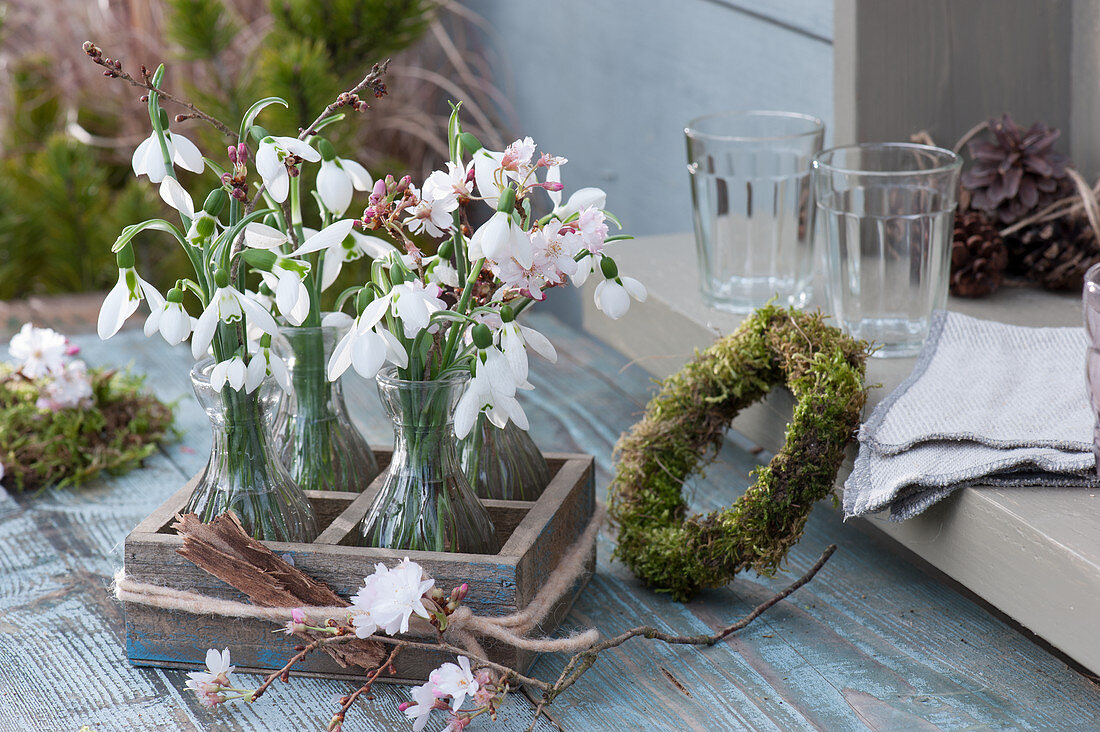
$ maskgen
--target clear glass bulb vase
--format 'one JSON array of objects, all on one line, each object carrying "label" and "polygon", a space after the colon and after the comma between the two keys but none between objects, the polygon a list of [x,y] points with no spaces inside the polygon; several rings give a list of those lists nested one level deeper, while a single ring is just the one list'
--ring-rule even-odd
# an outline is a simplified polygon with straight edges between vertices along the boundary
[{"label": "clear glass bulb vase", "polygon": [[468,436],[459,441],[459,455],[463,471],[479,498],[534,501],[539,497],[550,482],[551,474],[547,462],[527,431],[519,428],[509,421],[504,428],[495,427],[482,412]]},{"label": "clear glass bulb vase", "polygon": [[469,378],[468,374],[452,374],[436,380],[413,381],[397,378],[396,369],[390,368],[379,373],[376,380],[383,407],[393,421],[395,444],[391,462],[385,473],[381,490],[368,511],[361,526],[361,544],[368,546],[396,549],[494,554],[499,548],[490,515],[475,495],[459,464],[453,425],[454,410]]},{"label": "clear glass bulb vase", "polygon": [[338,326],[288,327],[280,328],[280,337],[273,342],[275,353],[287,363],[293,391],[282,396],[271,427],[279,455],[291,476],[303,489],[362,492],[380,472],[374,453],[348,415],[340,382],[330,382],[326,374],[328,359],[347,328]]},{"label": "clear glass bulb vase", "polygon": [[272,541],[311,542],[318,534],[316,518],[311,503],[283,466],[270,441],[265,413],[273,407],[274,390],[269,377],[256,391],[249,393],[234,390],[228,385],[216,392],[210,383],[210,373],[215,363],[214,359],[208,358],[196,364],[191,371],[192,384],[198,400],[211,422],[212,438],[210,458],[183,512],[196,514],[205,523],[227,510],[233,510],[248,533],[258,539]]}]

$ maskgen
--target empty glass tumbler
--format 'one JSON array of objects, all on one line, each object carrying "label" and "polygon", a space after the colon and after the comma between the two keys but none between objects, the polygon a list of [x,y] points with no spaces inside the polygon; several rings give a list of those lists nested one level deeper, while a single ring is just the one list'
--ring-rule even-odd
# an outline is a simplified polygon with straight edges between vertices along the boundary
[{"label": "empty glass tumbler", "polygon": [[826,297],[830,311],[849,334],[877,344],[876,356],[909,356],[918,352],[927,336],[933,311],[946,305],[953,225],[961,158],[949,150],[916,144],[890,143],[839,147],[822,152],[813,163],[814,193],[824,237],[826,268]]},{"label": "empty glass tumbler", "polygon": [[711,307],[731,312],[749,312],[775,298],[780,305],[804,306],[810,300],[813,275],[813,208],[809,177],[811,160],[822,149],[824,122],[812,116],[784,112],[748,111],[718,113],[693,119],[685,129],[702,299]]},{"label": "empty glass tumbler", "polygon": [[1091,266],[1085,275],[1083,289],[1083,315],[1085,331],[1088,343],[1086,362],[1086,375],[1091,407],[1094,417],[1093,453],[1096,459],[1096,474],[1100,477],[1100,264]]}]

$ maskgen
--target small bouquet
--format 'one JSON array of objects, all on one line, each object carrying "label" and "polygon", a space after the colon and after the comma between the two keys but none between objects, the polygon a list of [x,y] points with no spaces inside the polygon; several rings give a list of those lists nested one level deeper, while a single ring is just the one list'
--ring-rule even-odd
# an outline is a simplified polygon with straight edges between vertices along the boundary
[{"label": "small bouquet", "polygon": [[[596,306],[615,319],[627,313],[632,298],[644,301],[647,292],[639,281],[622,275],[604,248],[627,235],[609,236],[609,221],[621,227],[617,219],[604,208],[606,195],[596,187],[577,190],[563,203],[561,169],[567,159],[537,150],[531,137],[516,140],[501,152],[486,149],[460,126],[459,105],[454,105],[448,127],[450,159],[417,187],[409,177],[386,176],[375,183],[365,210],[354,226],[387,237],[361,236],[354,239],[357,250],[373,258],[370,279],[357,289],[348,288],[338,302],[354,301],[355,320],[328,360],[328,375],[335,380],[350,368],[365,378],[377,377],[384,404],[395,424],[396,451],[383,487],[362,524],[364,544],[405,549],[493,551],[491,526],[482,507],[447,467],[452,461],[446,441],[452,427],[460,440],[471,433],[480,415],[501,430],[510,422],[524,431],[530,426],[516,393],[533,388],[528,380],[528,350],[554,362],[556,350],[546,337],[516,319],[531,304],[545,299],[547,291],[571,283],[578,287],[596,271],[604,278],[595,289]],[[435,254],[426,254],[415,237],[440,240]],[[345,242],[331,242],[326,257],[344,256]],[[322,246],[307,244],[302,249],[312,252]]]},{"label": "small bouquet", "polygon": [[[269,376],[291,396],[284,424],[328,401],[327,392],[350,367],[365,378],[377,377],[383,402],[395,423],[395,451],[385,484],[362,528],[366,545],[442,551],[494,551],[493,527],[456,461],[454,438],[468,436],[481,415],[497,428],[529,426],[516,391],[529,388],[527,349],[554,361],[555,349],[542,334],[517,322],[517,315],[555,286],[581,285],[594,272],[604,277],[595,290],[596,306],[616,319],[647,294],[639,281],[621,275],[604,247],[626,235],[609,236],[608,222],[621,225],[604,207],[606,195],[597,188],[582,188],[563,202],[561,172],[566,159],[537,151],[531,138],[519,139],[502,151],[489,151],[462,129],[455,104],[448,125],[450,159],[417,187],[408,176],[373,179],[361,165],[339,156],[320,131],[343,117],[339,107],[366,108],[358,92],[386,93],[378,65],[358,86],[342,94],[296,137],[273,135],[256,123],[266,106],[288,103],[274,96],[255,102],[235,130],[187,104],[188,115],[208,121],[231,138],[224,169],[170,127],[159,100],[177,101],[161,88],[164,66],[135,78],[89,42],[84,51],[110,75],[146,89],[152,133],[133,153],[133,171],[158,185],[162,199],[179,213],[180,224],[156,218],[126,227],[115,242],[120,278],[99,313],[99,335],[110,338],[145,299],[151,308],[144,329],[174,344],[190,339],[192,355],[201,361],[193,374],[196,390],[214,424],[215,438],[210,463],[187,509],[206,521],[230,507],[257,538],[309,541],[317,529],[300,487],[324,487],[340,443],[325,427],[302,431],[281,463],[315,466],[289,475],[272,453],[264,427],[265,397],[256,389]],[[194,270],[164,296],[137,274],[132,239],[146,229],[172,235],[188,255]],[[369,280],[336,296],[337,310],[352,305],[356,314],[320,313],[321,294],[335,283],[344,263],[366,256],[373,258]],[[176,165],[197,174],[212,169],[217,181],[200,208],[175,175]],[[320,226],[316,231],[305,228],[301,170],[307,164],[319,164],[313,197]],[[355,189],[370,191],[367,207],[358,219],[345,217]],[[280,331],[276,315],[287,325],[282,334],[296,343],[286,360],[273,345]],[[294,329],[343,329],[328,348],[320,332],[299,339]]]},{"label": "small bouquet", "polygon": [[143,393],[140,380],[112,370],[88,369],[84,361],[73,358],[80,350],[58,332],[26,323],[8,344],[8,353],[15,363],[0,365],[0,479],[17,490],[34,489],[54,482],[60,486],[81,484],[103,470],[126,470],[136,466],[162,442],[171,428],[172,411],[154,397]]}]

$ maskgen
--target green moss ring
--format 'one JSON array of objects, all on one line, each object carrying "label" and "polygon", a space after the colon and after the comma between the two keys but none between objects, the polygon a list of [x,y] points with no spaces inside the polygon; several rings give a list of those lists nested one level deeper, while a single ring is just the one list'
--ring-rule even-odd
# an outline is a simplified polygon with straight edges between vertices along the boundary
[{"label": "green moss ring", "polygon": [[[616,555],[650,586],[684,601],[700,588],[722,586],[745,568],[770,576],[801,536],[812,505],[831,492],[849,440],[854,436],[866,398],[864,379],[867,344],[844,335],[821,316],[769,305],[750,315],[734,333],[719,340],[666,380],[647,406],[643,417],[616,445],[616,475],[610,487],[610,515],[619,528]],[[756,482],[729,508],[690,517],[681,491],[684,481],[714,457],[705,458],[709,448],[719,446],[727,427],[738,413],[783,382],[791,390],[796,402],[783,447],[769,464],[752,472]]]}]

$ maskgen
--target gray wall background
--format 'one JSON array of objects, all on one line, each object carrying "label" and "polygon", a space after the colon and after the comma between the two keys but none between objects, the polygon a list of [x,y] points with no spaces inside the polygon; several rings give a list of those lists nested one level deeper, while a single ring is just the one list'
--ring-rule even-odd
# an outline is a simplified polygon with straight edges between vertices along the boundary
[{"label": "gray wall background", "polygon": [[620,216],[628,232],[638,235],[691,231],[690,195],[682,130],[688,119],[723,109],[773,109],[803,112],[822,117],[830,130],[833,120],[833,0],[552,0],[463,0],[464,4],[485,18],[489,27],[486,42],[497,80],[515,109],[519,133],[532,136],[542,150],[570,158],[562,172],[567,191],[595,185],[609,192],[608,208]]}]

